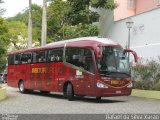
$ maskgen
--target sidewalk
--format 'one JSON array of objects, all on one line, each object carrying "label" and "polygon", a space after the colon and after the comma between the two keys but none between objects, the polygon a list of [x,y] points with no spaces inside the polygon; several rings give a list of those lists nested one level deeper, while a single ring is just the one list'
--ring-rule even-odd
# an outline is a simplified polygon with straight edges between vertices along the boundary
[{"label": "sidewalk", "polygon": [[0,84],[0,101],[6,98],[6,89],[7,85],[5,84]]}]

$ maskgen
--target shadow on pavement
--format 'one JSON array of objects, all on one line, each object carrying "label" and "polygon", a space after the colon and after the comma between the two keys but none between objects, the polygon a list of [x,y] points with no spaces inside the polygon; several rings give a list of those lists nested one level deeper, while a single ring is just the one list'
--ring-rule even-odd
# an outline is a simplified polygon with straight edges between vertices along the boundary
[{"label": "shadow on pavement", "polygon": [[[127,101],[116,100],[110,99],[106,99],[107,97],[106,98],[102,98],[102,99],[98,101],[93,97],[85,97],[75,96],[73,101],[75,102],[78,101],[92,103],[114,103],[125,102]],[[59,99],[63,99],[67,100],[68,99],[64,97],[62,93],[51,93],[53,92],[49,93],[41,93],[38,91],[33,91],[31,92],[27,92],[26,94],[38,96],[51,97],[49,98]],[[19,94],[19,91],[15,91],[18,92]]]}]

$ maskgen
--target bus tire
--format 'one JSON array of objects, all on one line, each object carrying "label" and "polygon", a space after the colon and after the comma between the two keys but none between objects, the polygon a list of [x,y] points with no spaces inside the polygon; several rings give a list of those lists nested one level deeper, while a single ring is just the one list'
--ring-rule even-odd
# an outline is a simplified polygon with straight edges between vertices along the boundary
[{"label": "bus tire", "polygon": [[19,90],[21,93],[25,93],[26,91],[25,87],[24,86],[24,81],[20,81],[18,85]]},{"label": "bus tire", "polygon": [[101,97],[96,97],[96,101],[99,102],[101,99]]},{"label": "bus tire", "polygon": [[40,90],[40,93],[45,94],[49,94],[50,92],[51,91],[46,91]]},{"label": "bus tire", "polygon": [[72,84],[69,83],[67,86],[67,98],[70,102],[71,101],[74,99],[74,92]]}]

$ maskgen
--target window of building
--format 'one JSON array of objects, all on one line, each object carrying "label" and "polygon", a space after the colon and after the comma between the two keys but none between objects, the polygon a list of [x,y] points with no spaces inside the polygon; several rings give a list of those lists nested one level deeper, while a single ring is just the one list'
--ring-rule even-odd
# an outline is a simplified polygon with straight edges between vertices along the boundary
[{"label": "window of building", "polygon": [[155,0],[155,1],[158,7],[159,5],[160,7],[160,0]]},{"label": "window of building", "polygon": [[136,5],[136,0],[128,0],[128,1],[127,5],[128,3],[128,8],[131,9],[135,9]]}]

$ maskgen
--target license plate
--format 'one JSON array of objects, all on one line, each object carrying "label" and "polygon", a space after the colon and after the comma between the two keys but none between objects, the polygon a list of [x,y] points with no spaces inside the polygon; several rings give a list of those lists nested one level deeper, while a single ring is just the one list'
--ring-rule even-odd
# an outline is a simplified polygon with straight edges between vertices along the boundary
[{"label": "license plate", "polygon": [[113,80],[111,81],[111,85],[118,85],[120,82],[121,81]]},{"label": "license plate", "polygon": [[117,94],[120,94],[122,92],[120,91],[116,91]]},{"label": "license plate", "polygon": [[124,81],[116,80],[112,80],[111,83],[111,85],[120,85],[124,84]]}]

